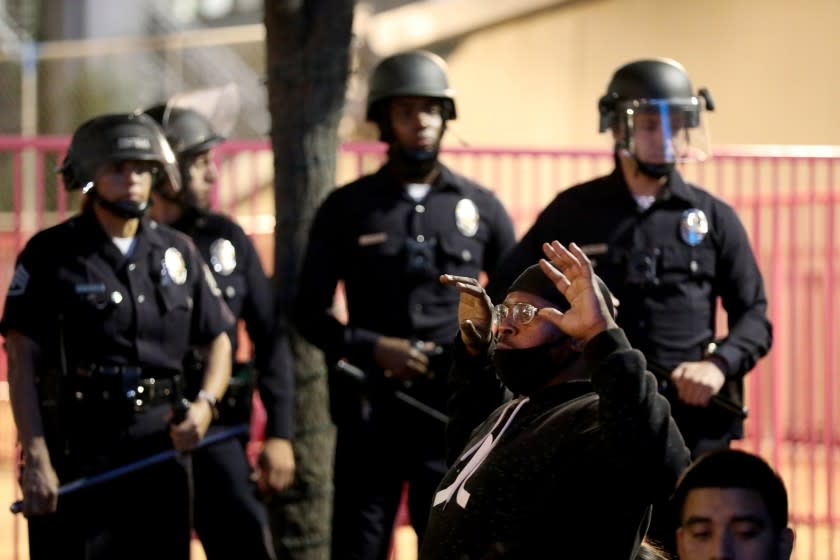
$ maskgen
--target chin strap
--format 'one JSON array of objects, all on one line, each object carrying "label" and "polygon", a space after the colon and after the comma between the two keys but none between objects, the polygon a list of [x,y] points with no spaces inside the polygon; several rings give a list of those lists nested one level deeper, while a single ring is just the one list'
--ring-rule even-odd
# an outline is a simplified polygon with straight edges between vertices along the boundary
[{"label": "chin strap", "polygon": [[640,161],[637,156],[633,155],[633,158],[636,163],[638,169],[642,174],[655,179],[660,179],[669,175],[675,167],[674,163],[653,164]]},{"label": "chin strap", "polygon": [[97,191],[91,186],[84,191],[95,203],[105,210],[117,217],[127,219],[141,218],[145,215],[151,205],[148,200],[142,202],[126,201],[113,202],[105,199],[98,195]]},{"label": "chin strap", "polygon": [[669,176],[675,167],[674,163],[653,164],[641,161],[636,154],[630,152],[627,148],[623,147],[616,143],[613,156],[616,167],[620,167],[620,161],[621,157],[620,152],[623,152],[625,157],[632,158],[638,171],[644,175],[656,179],[660,179],[664,177]]}]

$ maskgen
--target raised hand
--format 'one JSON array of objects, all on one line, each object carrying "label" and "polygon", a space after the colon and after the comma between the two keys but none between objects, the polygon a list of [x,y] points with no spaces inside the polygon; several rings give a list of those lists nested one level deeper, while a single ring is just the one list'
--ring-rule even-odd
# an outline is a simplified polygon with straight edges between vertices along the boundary
[{"label": "raised hand", "polygon": [[441,275],[440,280],[442,284],[455,286],[460,291],[460,298],[458,310],[458,319],[461,338],[468,350],[474,351],[480,351],[490,343],[492,336],[494,312],[492,302],[476,278],[448,275]]},{"label": "raised hand", "polygon": [[555,308],[544,308],[539,311],[540,316],[551,322],[568,335],[586,342],[601,332],[616,325],[602,294],[589,259],[576,244],[572,243],[568,249],[557,241],[543,244],[543,250],[548,260],[542,258],[539,265],[543,271],[554,283],[560,293],[564,295],[571,307],[565,313]]}]

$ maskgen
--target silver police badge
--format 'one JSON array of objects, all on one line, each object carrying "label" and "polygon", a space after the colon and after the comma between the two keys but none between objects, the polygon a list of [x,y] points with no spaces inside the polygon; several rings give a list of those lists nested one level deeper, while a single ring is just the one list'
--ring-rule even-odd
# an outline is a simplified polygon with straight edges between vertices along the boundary
[{"label": "silver police badge", "polygon": [[162,266],[162,283],[173,283],[179,285],[185,284],[187,278],[187,271],[185,261],[182,254],[175,247],[170,247],[165,251]]},{"label": "silver police badge", "polygon": [[214,272],[223,276],[228,276],[234,271],[237,265],[236,256],[236,251],[234,245],[227,239],[220,238],[213,242],[210,247],[210,264]]},{"label": "silver police badge", "polygon": [[709,231],[709,223],[707,217],[703,211],[699,209],[693,208],[682,213],[680,224],[680,234],[683,241],[688,245],[693,247],[699,245],[704,239]]},{"label": "silver police badge", "polygon": [[459,201],[455,208],[455,212],[456,224],[460,232],[467,237],[474,237],[478,231],[480,218],[479,212],[474,202],[469,199],[464,198]]}]

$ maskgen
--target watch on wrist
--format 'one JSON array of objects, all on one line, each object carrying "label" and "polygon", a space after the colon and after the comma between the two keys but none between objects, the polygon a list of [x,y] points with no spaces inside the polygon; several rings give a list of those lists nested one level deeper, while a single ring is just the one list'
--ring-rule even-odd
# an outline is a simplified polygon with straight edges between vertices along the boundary
[{"label": "watch on wrist", "polygon": [[208,391],[201,389],[197,396],[197,400],[203,400],[210,406],[212,414],[213,419],[218,419],[219,415],[217,405],[217,398]]}]

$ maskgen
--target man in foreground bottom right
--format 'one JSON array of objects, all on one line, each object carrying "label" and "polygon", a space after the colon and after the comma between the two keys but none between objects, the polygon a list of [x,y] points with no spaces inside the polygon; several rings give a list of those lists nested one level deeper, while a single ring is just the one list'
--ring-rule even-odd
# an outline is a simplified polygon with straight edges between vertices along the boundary
[{"label": "man in foreground bottom right", "polygon": [[680,560],[788,560],[791,556],[794,540],[794,532],[788,525],[788,497],[783,481],[761,457],[742,451],[727,449],[701,456],[681,477],[673,497],[673,504],[680,526],[677,532],[677,546]]},{"label": "man in foreground bottom right", "polygon": [[[652,374],[646,372],[644,355],[631,348],[622,330],[616,326],[610,292],[593,271],[587,256],[573,243],[568,249],[556,242],[542,246],[547,259],[527,269],[510,285],[503,303],[495,307],[476,279],[443,275],[441,281],[458,289],[460,295],[454,365],[449,380],[453,390],[447,434],[448,459],[452,464],[435,494],[421,553],[421,559],[574,558],[629,560],[635,558],[647,527],[651,504],[672,494],[677,478],[689,463],[689,453]],[[516,397],[504,403],[504,384]]]}]

